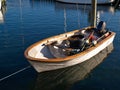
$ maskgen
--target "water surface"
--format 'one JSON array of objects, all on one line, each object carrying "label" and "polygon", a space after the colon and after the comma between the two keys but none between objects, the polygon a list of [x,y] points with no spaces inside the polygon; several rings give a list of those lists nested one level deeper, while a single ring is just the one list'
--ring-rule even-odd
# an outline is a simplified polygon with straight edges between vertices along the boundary
[{"label": "water surface", "polygon": [[[0,13],[0,79],[9,75],[30,65],[24,56],[24,52],[27,47],[35,42],[54,35],[59,34],[70,31],[76,29],[84,28],[85,27],[91,25],[91,6],[89,5],[79,5],[63,4],[56,2],[53,0],[7,0],[7,5]],[[71,90],[81,90],[79,89],[86,90],[96,89],[99,90],[119,90],[120,88],[119,84],[120,82],[120,63],[119,58],[120,44],[120,8],[115,8],[111,6],[98,6],[98,11],[97,20],[99,21],[101,20],[106,21],[107,25],[107,29],[108,28],[113,31],[116,32],[116,36],[114,42],[113,41],[114,47],[114,48],[111,54],[110,54],[105,58],[103,62],[90,72],[83,80],[75,81],[75,82],[71,84]],[[31,67],[27,69],[2,81],[0,81],[0,90],[32,90],[36,89],[36,85],[37,75],[36,71]],[[64,90],[65,88],[58,85],[60,90]],[[63,86],[67,84],[62,83],[64,84]],[[73,77],[71,76],[71,78],[75,78]],[[55,82],[54,80],[53,83]]]}]

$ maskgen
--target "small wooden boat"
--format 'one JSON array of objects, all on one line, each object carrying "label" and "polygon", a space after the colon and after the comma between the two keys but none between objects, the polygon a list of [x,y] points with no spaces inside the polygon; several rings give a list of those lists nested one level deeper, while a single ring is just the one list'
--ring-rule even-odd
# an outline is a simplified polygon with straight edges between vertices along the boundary
[{"label": "small wooden boat", "polygon": [[[62,3],[77,4],[91,4],[91,1],[93,0],[55,0]],[[104,5],[108,4],[111,4],[115,2],[115,0],[97,0],[97,4],[102,5],[106,4]]]},{"label": "small wooden boat", "polygon": [[[41,72],[46,71],[58,69],[67,67],[72,66],[90,59],[91,58],[97,54],[108,46],[113,42],[115,35],[115,33],[110,31],[106,30],[103,25],[99,24],[97,28],[89,27],[84,28],[80,30],[76,30],[62,34],[58,35],[45,39],[42,40],[37,42],[26,49],[24,53],[25,56],[31,64],[34,67],[37,72]],[[102,22],[101,22],[102,24],[104,23]]]}]

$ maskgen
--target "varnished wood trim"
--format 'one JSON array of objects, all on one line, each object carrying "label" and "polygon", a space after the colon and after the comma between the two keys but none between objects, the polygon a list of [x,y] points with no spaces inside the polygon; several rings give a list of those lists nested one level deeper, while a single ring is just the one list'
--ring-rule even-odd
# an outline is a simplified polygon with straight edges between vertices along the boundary
[{"label": "varnished wood trim", "polygon": [[[35,43],[35,44],[32,45],[25,50],[24,54],[27,59],[33,61],[46,62],[54,62],[54,63],[66,61],[71,60],[75,58],[79,57],[86,54],[87,53],[91,52],[90,51],[95,49],[102,44],[112,37],[116,35],[115,34],[114,32],[110,32],[112,33],[106,38],[100,42],[98,43],[94,46],[84,51],[74,55],[63,58],[55,58],[45,59],[39,58],[35,58],[28,56],[28,51],[31,50],[31,49],[39,44],[44,43],[42,42],[46,42],[52,39],[53,38],[57,38],[61,36],[61,35],[70,34],[75,33],[73,32],[77,32],[80,30],[76,30],[74,31],[73,31],[62,34],[48,38]],[[83,28],[85,29],[89,29],[93,27],[86,27],[88,28]]]}]

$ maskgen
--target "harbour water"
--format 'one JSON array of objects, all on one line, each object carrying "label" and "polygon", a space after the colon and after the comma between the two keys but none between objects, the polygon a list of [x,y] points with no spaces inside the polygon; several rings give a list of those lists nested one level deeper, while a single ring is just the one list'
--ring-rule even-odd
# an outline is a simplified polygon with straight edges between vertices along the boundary
[{"label": "harbour water", "polygon": [[91,25],[91,5],[83,5],[65,4],[57,2],[54,0],[7,0],[7,6],[3,8],[0,12],[0,90],[57,90],[55,89],[63,90],[120,90],[120,63],[119,58],[120,44],[120,7],[108,6],[98,6],[97,15],[97,21],[104,20],[107,24],[107,28],[117,33],[115,39],[113,43],[114,47],[112,51],[100,64],[95,62],[99,60],[99,59],[103,57],[103,54],[97,58],[92,60],[73,67],[62,70],[37,74],[35,70],[31,67],[24,56],[24,52],[27,47],[32,44],[38,41],[48,37],[77,29],[83,28],[87,26]]}]

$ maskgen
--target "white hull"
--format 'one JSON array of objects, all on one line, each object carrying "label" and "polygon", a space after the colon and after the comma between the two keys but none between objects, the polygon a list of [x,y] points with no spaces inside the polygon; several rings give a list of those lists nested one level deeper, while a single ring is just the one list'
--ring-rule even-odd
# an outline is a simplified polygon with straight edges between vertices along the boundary
[{"label": "white hull", "polygon": [[[107,56],[112,51],[114,47],[113,48],[113,44],[110,45],[99,53],[99,54],[96,55],[90,59],[84,62],[70,67],[57,70],[52,71],[39,74],[38,75],[36,81],[35,87],[34,90],[41,90],[42,87],[42,90],[47,90],[52,89],[56,90],[58,85],[64,87],[64,85],[66,85],[65,90],[70,90],[71,85],[72,85],[78,81],[82,80],[88,76],[88,75],[91,71],[92,70],[101,63],[102,63],[102,62]],[[52,82],[53,83],[48,83],[48,82]],[[67,84],[62,84],[65,83],[66,83],[67,81]],[[75,78],[70,78],[73,77]],[[54,81],[56,82],[53,82]],[[69,88],[66,88],[67,87]]]},{"label": "white hull", "polygon": [[[55,0],[63,3],[72,3],[75,4],[73,3],[84,4],[91,4],[91,1],[93,0]],[[114,1],[115,0],[97,0],[97,4],[112,4]]]},{"label": "white hull", "polygon": [[[79,57],[77,57],[73,59],[67,61],[57,62],[45,62],[33,61],[29,60],[29,61],[33,67],[34,67],[37,72],[41,72],[53,70],[67,67],[75,65],[90,59],[90,58],[94,56],[107,47],[113,42],[114,36],[113,34],[113,36],[106,40],[105,42],[98,46],[97,45],[93,47],[91,47],[96,49],[92,49],[88,51],[87,52],[87,53],[82,55]],[[96,46],[98,48],[95,48]]]}]

